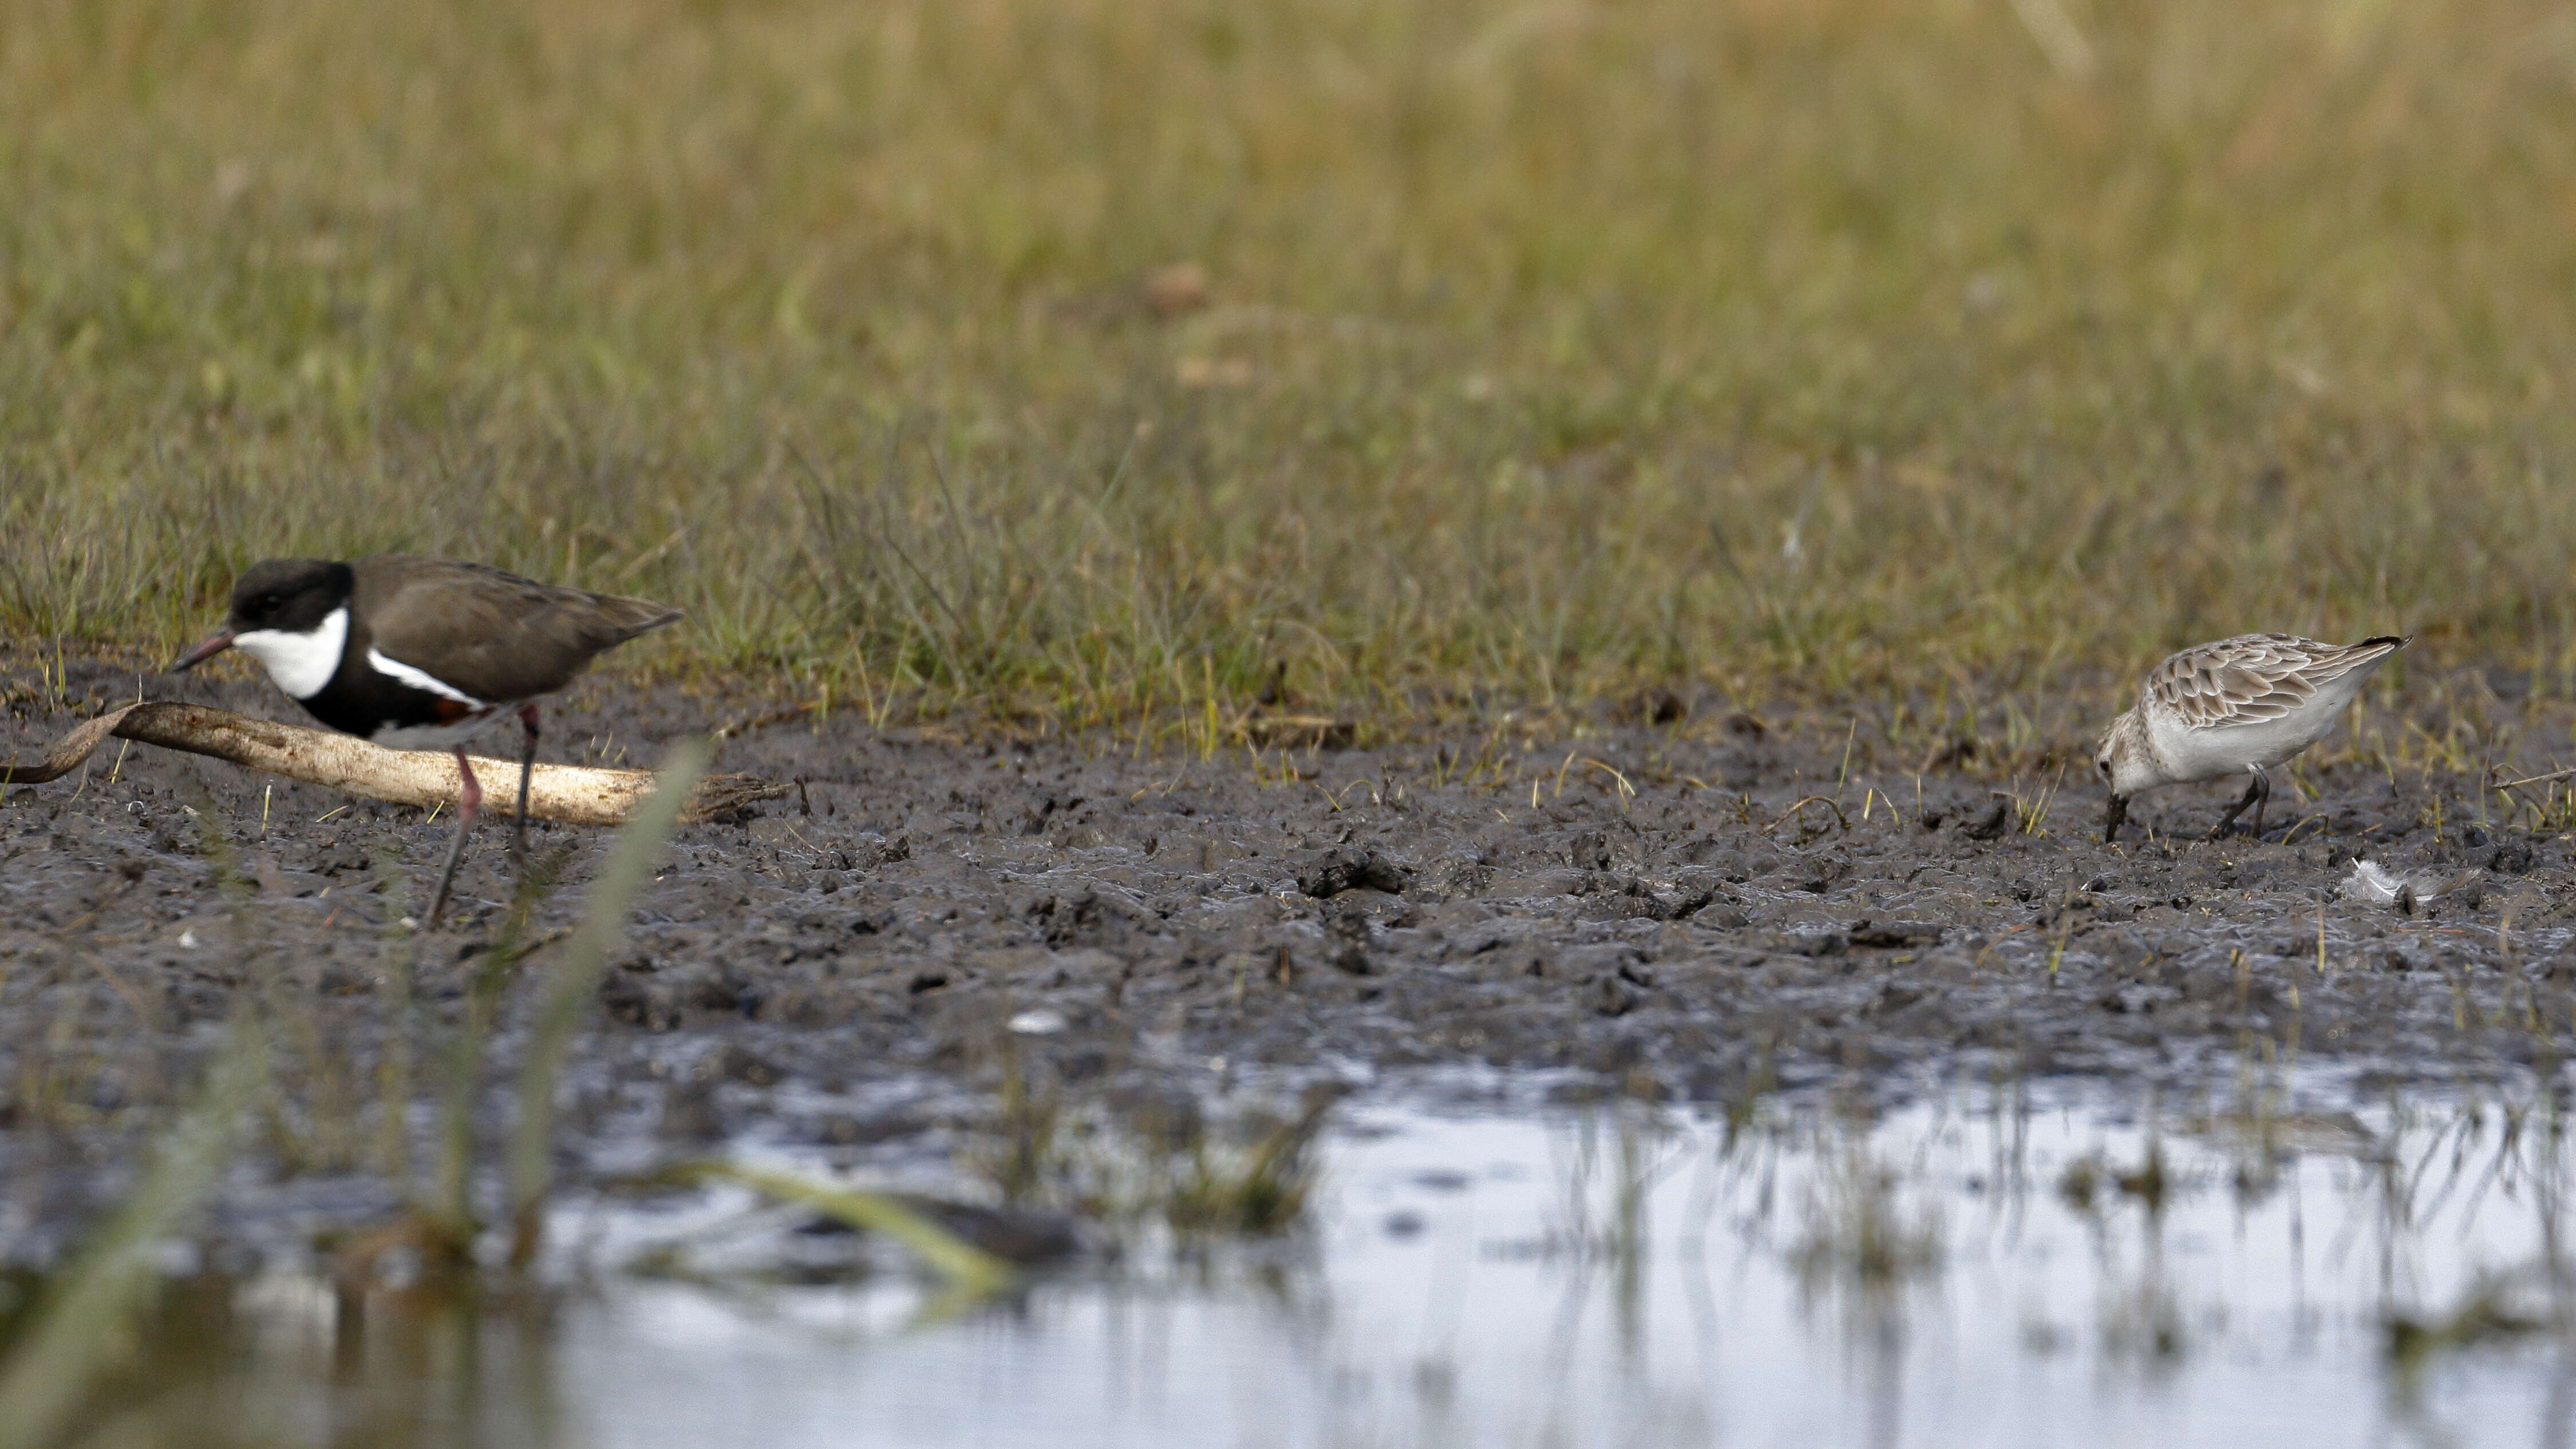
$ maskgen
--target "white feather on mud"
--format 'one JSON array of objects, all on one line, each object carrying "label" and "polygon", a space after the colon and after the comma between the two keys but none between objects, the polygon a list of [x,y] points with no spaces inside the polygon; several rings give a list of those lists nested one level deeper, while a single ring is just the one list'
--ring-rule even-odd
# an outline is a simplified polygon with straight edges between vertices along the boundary
[{"label": "white feather on mud", "polygon": [[2473,871],[2458,875],[2429,871],[2409,874],[2392,871],[2375,861],[2355,860],[2353,870],[2341,883],[2341,893],[2344,899],[2376,904],[2391,904],[2409,896],[2416,902],[2429,901],[2456,888],[2478,873]]}]

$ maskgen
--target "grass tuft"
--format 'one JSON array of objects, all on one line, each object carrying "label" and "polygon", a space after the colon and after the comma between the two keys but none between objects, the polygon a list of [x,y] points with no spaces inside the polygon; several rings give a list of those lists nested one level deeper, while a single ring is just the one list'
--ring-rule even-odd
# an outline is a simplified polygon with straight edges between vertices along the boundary
[{"label": "grass tuft", "polygon": [[693,627],[637,646],[636,668],[740,675],[875,715],[956,708],[1061,726],[1233,717],[1258,696],[1400,718],[1490,690],[1555,704],[1672,681],[1729,693],[1961,699],[2123,677],[2179,644],[2248,628],[2420,634],[2425,655],[2576,672],[2575,528],[2566,227],[2576,130],[2564,18],[2539,0],[2418,7],[2183,0],[2167,5],[1589,4],[950,0],[573,0],[541,7],[391,8],[348,0],[100,0],[19,7],[0,41],[0,633],[162,652],[203,630],[233,573],[263,553],[444,552],[687,605]]}]

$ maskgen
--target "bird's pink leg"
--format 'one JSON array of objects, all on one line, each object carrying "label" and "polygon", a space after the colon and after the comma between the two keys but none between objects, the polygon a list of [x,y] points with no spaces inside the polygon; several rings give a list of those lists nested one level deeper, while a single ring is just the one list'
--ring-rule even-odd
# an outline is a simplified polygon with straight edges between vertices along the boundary
[{"label": "bird's pink leg", "polygon": [[460,746],[454,749],[460,771],[461,782],[458,804],[458,823],[453,842],[445,860],[428,917],[428,924],[434,928],[443,910],[469,833],[479,811],[481,790],[465,750]]}]

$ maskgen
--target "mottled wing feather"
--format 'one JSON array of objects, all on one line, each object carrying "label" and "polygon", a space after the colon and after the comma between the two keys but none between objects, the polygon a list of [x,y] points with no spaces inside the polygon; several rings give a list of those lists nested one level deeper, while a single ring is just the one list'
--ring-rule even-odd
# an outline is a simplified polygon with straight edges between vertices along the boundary
[{"label": "mottled wing feather", "polygon": [[597,653],[681,618],[681,611],[649,601],[545,585],[482,564],[388,556],[359,561],[357,611],[372,622],[371,645],[389,658],[432,671],[448,684],[486,703],[528,700],[564,687]]},{"label": "mottled wing feather", "polygon": [[2319,689],[2355,669],[2384,657],[2400,644],[2383,638],[2345,647],[2285,634],[2254,634],[2234,637],[2181,651],[2161,663],[2142,685],[2142,699],[2163,705],[2190,727],[2207,728],[2254,724],[2277,720],[2313,698]]}]

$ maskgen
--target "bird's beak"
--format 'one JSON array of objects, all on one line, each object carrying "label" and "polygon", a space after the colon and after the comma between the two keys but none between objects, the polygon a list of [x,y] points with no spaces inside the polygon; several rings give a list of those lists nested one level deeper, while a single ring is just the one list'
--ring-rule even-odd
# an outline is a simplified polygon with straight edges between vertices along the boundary
[{"label": "bird's beak", "polygon": [[2103,839],[2106,844],[2115,842],[2118,833],[2125,821],[2128,797],[2115,793],[2110,795]]},{"label": "bird's beak", "polygon": [[235,642],[235,635],[229,628],[218,632],[187,651],[168,667],[168,673],[182,673],[233,646]]}]

